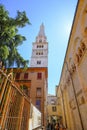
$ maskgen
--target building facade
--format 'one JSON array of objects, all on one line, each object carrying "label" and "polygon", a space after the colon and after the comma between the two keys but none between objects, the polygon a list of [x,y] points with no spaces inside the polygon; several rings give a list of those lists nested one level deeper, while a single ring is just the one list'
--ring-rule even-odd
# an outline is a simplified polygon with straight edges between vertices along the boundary
[{"label": "building facade", "polygon": [[57,96],[58,96],[60,100],[59,101],[61,105],[61,109],[63,124],[64,126],[69,128],[71,130],[86,130],[87,128],[87,89],[87,0],[79,0],[77,4],[75,15],[71,31],[67,48],[63,66],[59,84],[57,91]]},{"label": "building facade", "polygon": [[47,79],[48,75],[47,68],[41,67],[42,68],[38,67],[29,67],[31,68],[23,69],[19,69],[21,68],[14,69],[15,80],[17,84],[18,83],[20,86],[20,87],[25,94],[30,98],[32,104],[41,112],[42,118],[42,125],[45,126],[46,120],[46,112],[47,96],[48,87],[47,84]]},{"label": "building facade", "polygon": [[56,124],[58,121],[60,117],[58,114],[58,110],[57,97],[54,95],[49,94],[47,97],[47,123]]},{"label": "building facade", "polygon": [[45,126],[46,124],[46,114],[47,116],[46,111],[47,98],[48,88],[48,80],[47,82],[48,78],[48,44],[47,39],[45,33],[44,24],[42,23],[40,27],[40,29],[35,42],[33,42],[32,47],[32,53],[30,63],[30,68],[32,68],[34,70],[32,78],[32,84],[31,95],[32,101],[37,108],[42,112],[42,125]]},{"label": "building facade", "polygon": [[46,114],[47,116],[46,111],[47,98],[48,88],[48,80],[47,82],[48,78],[48,44],[47,39],[45,33],[44,24],[42,23],[40,27],[40,29],[35,42],[33,42],[32,47],[32,53],[30,63],[30,68],[34,70],[33,74],[31,74],[32,76],[32,82],[31,97],[32,101],[37,108],[42,112],[42,125],[45,126],[46,124]]},{"label": "building facade", "polygon": [[19,69],[21,68],[14,69],[15,74],[15,78],[16,82],[20,84],[21,89],[30,97],[31,101],[31,103],[41,112],[42,120],[41,118],[42,122],[42,126],[46,126],[46,115],[47,117],[46,109],[47,101],[48,85],[48,43],[47,43],[45,34],[44,30],[44,26],[43,23],[40,27],[40,28],[37,38],[36,36],[36,40],[33,44],[32,49],[32,54],[30,63],[30,67],[26,69]]}]

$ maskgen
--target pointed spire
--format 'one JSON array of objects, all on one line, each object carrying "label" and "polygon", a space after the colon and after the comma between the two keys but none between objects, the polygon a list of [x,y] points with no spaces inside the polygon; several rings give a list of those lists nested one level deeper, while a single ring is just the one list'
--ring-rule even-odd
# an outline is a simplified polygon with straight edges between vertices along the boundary
[{"label": "pointed spire", "polygon": [[40,27],[40,29],[38,35],[39,36],[45,36],[44,26],[43,22]]},{"label": "pointed spire", "polygon": [[40,27],[40,29],[37,37],[36,38],[36,42],[41,42],[39,41],[46,42],[47,38],[46,39],[44,28],[44,24],[42,23]]}]

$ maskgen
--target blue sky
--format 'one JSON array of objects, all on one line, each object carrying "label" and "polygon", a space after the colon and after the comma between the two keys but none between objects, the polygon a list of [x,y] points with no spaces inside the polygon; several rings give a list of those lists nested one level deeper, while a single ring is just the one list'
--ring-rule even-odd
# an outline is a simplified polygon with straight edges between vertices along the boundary
[{"label": "blue sky", "polygon": [[19,51],[22,56],[26,59],[30,60],[31,56],[32,48],[32,42],[34,42],[36,37],[38,34],[40,26],[42,23],[43,21],[45,28],[45,32],[49,46],[48,63],[48,92],[51,94],[55,94],[55,86],[58,85],[60,78],[62,68],[65,55],[69,37],[73,19],[77,3],[77,0],[12,0],[0,0],[0,4],[1,3],[5,6],[6,10],[8,10],[10,14],[10,16],[15,17],[16,15],[17,10],[22,11],[26,11],[26,13],[29,19],[30,19],[31,25],[28,25],[20,30],[19,32],[26,37],[27,40],[23,43],[23,45],[18,48]]}]

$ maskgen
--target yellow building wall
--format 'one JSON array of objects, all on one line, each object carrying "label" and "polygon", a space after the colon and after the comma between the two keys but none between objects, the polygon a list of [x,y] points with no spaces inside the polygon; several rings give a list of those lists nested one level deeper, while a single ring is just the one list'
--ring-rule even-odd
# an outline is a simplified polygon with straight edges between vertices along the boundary
[{"label": "yellow building wall", "polygon": [[[61,105],[61,110],[63,122],[63,125],[68,127],[68,129],[73,130],[82,130],[82,129],[86,130],[87,128],[87,0],[79,0],[77,6],[73,23],[67,48],[63,66],[59,84],[59,88],[61,88],[57,90],[57,96],[60,97]],[[59,92],[61,89],[63,97],[62,95],[62,98],[60,92]],[[64,106],[63,104],[64,101]],[[65,115],[64,113],[65,110]]]}]

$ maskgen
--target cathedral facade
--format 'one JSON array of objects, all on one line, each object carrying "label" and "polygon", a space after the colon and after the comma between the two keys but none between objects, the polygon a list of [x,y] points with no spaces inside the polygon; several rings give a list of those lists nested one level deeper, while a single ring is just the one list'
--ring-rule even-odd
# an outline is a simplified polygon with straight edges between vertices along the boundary
[{"label": "cathedral facade", "polygon": [[61,106],[62,117],[63,125],[71,130],[86,130],[87,128],[87,122],[86,124],[87,118],[87,0],[79,0],[77,5],[75,14],[71,31],[67,48],[63,66],[59,84],[57,91],[57,95]]}]

